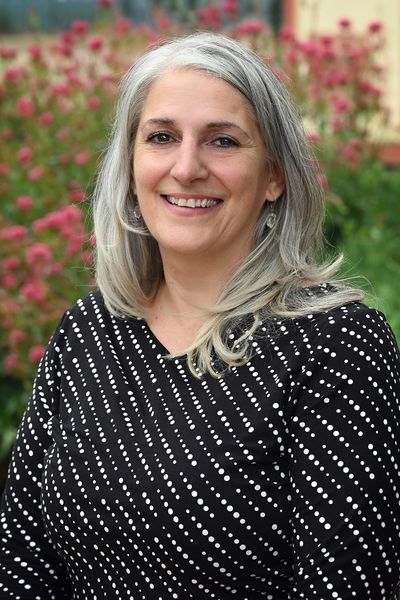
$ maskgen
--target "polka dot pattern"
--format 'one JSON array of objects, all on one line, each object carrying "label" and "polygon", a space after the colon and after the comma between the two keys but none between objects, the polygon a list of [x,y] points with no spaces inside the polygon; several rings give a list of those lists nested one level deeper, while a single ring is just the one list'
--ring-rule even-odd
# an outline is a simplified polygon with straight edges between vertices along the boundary
[{"label": "polka dot pattern", "polygon": [[63,317],[41,363],[30,401],[17,437],[1,511],[0,598],[17,600],[28,599],[221,600],[378,599],[395,600],[400,568],[399,453],[399,358],[396,343],[382,314],[356,302],[326,312],[276,324],[273,330],[262,329],[253,339],[254,358],[219,381],[211,377],[195,380],[183,360],[164,360],[165,349],[142,320],[113,318],[106,309],[98,291],[77,302]]}]

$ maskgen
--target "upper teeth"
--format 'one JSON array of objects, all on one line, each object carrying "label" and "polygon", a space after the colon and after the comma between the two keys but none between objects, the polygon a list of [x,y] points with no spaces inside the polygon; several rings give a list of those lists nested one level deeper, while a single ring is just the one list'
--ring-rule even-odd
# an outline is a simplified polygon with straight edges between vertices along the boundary
[{"label": "upper teeth", "polygon": [[171,196],[166,196],[168,202],[175,205],[193,208],[202,207],[204,208],[213,206],[217,204],[219,200],[213,199],[178,198]]}]

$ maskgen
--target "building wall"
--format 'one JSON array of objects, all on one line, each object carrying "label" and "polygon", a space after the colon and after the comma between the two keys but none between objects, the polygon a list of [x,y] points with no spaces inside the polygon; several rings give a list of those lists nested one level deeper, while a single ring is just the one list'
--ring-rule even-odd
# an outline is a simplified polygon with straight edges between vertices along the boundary
[{"label": "building wall", "polygon": [[385,134],[396,139],[400,139],[400,0],[293,0],[288,4],[291,4],[292,22],[299,37],[304,38],[316,33],[331,33],[337,29],[338,19],[346,17],[352,20],[354,32],[364,32],[371,21],[379,21],[383,23],[386,38],[386,42],[382,57],[382,63],[386,70],[386,76],[384,84],[385,94],[385,104],[389,107],[391,128]]}]

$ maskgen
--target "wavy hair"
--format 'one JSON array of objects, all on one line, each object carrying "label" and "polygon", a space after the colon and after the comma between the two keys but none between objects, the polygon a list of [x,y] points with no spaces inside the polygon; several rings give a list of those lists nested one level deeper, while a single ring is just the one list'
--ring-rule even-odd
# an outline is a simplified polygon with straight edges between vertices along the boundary
[{"label": "wavy hair", "polygon": [[[145,318],[147,308],[163,280],[163,267],[157,243],[143,224],[138,224],[134,216],[135,198],[131,190],[134,145],[142,109],[152,83],[171,68],[197,69],[224,80],[245,96],[253,107],[268,154],[267,169],[279,169],[285,179],[285,190],[275,205],[278,220],[271,231],[267,225],[268,210],[264,210],[256,226],[254,249],[242,262],[225,287],[216,305],[207,309],[207,319],[192,344],[186,350],[189,368],[195,376],[207,372],[219,377],[227,368],[244,364],[251,356],[252,339],[260,323],[272,325],[276,318],[290,319],[314,312],[322,311],[361,298],[362,292],[332,279],[341,262],[340,257],[330,262],[321,262],[324,193],[319,181],[316,163],[305,137],[301,122],[284,85],[258,55],[239,42],[219,34],[199,33],[165,42],[139,58],[123,78],[112,134],[100,168],[94,193],[93,211],[96,242],[96,278],[107,307],[112,314],[125,318]],[[330,282],[324,293],[305,294],[304,287]]]}]

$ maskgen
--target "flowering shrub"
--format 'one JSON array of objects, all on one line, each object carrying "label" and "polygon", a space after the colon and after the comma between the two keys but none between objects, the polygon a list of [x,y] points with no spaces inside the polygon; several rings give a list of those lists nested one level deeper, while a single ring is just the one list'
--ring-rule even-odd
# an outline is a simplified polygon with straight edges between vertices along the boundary
[{"label": "flowering shrub", "polygon": [[[92,25],[84,21],[75,21],[69,30],[46,43],[34,42],[22,49],[6,46],[0,47],[0,101],[3,118],[0,133],[0,187],[2,207],[0,219],[0,378],[13,378],[29,386],[48,339],[63,311],[92,285],[90,219],[87,201],[90,196],[96,164],[103,149],[110,122],[118,79],[138,55],[159,39],[185,32],[190,26],[173,21],[165,15],[158,15],[155,28],[136,24],[124,19],[105,25],[109,18]],[[238,21],[238,3],[232,0],[200,9],[191,18],[190,27],[221,30],[251,45],[276,72],[289,83],[294,98],[311,129],[310,137],[319,144],[323,159],[344,161],[356,165],[362,155],[368,123],[382,112],[380,83],[382,70],[376,58],[383,44],[383,33],[379,23],[372,23],[366,35],[357,37],[352,34],[350,21],[342,19],[336,36],[322,36],[300,42],[288,28],[274,35],[268,26],[256,20]],[[109,11],[110,0],[99,0],[103,11]]]}]

